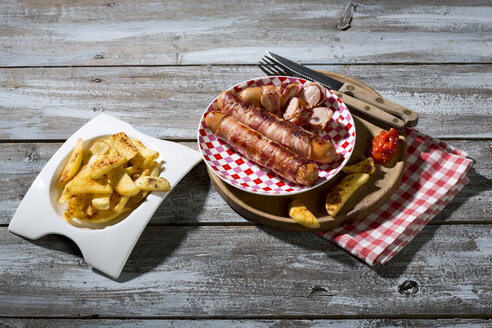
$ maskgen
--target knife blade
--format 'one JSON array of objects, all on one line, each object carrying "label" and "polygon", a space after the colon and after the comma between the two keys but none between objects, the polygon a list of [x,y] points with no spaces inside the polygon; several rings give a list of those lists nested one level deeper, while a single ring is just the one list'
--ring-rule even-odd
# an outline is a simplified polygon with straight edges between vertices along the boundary
[{"label": "knife blade", "polygon": [[341,98],[346,105],[364,115],[383,122],[396,128],[401,129],[407,126],[409,127],[417,125],[418,117],[417,113],[405,107],[381,97],[375,95],[359,87],[346,82],[346,83],[334,79],[274,53],[267,51],[268,57],[291,74],[305,79],[317,82],[331,90]]}]

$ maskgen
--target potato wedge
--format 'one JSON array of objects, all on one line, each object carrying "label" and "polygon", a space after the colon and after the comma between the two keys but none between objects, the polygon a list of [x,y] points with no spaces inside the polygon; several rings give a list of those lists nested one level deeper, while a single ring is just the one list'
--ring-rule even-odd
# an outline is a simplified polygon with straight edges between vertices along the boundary
[{"label": "potato wedge", "polygon": [[113,151],[111,151],[106,155],[102,154],[98,154],[94,155],[94,159],[90,165],[89,164],[90,175],[92,178],[97,179],[101,177],[108,172],[113,169],[127,162],[127,159]]},{"label": "potato wedge", "polygon": [[327,196],[325,205],[327,211],[330,216],[335,217],[346,202],[353,194],[357,189],[368,181],[369,177],[369,173],[353,173],[346,176],[340,183],[330,190]]},{"label": "potato wedge", "polygon": [[140,155],[145,159],[144,162],[144,167],[148,167],[151,162],[156,159],[159,155],[157,151],[146,148],[139,140],[133,139],[132,140],[132,141],[137,148],[139,152],[139,156]]},{"label": "potato wedge", "polygon": [[102,195],[94,195],[94,197],[91,202],[93,207],[99,210],[106,210],[110,209],[110,195],[105,194]]},{"label": "potato wedge", "polygon": [[164,161],[162,161],[158,163],[156,162],[152,162],[156,164],[152,166],[153,165],[149,166],[152,167],[151,171],[149,175],[152,176],[159,176],[160,173],[162,168],[163,162]]},{"label": "potato wedge", "polygon": [[170,185],[167,179],[163,178],[164,177],[144,176],[140,176],[135,182],[136,186],[140,189],[146,191],[164,191],[162,192],[170,191]]},{"label": "potato wedge", "polygon": [[79,177],[81,178],[76,178],[72,180],[66,185],[64,190],[62,194],[71,195],[86,194],[90,193],[95,194],[111,194],[113,190],[110,184],[105,184],[93,178],[89,177]]},{"label": "potato wedge", "polygon": [[68,202],[68,206],[67,209],[64,214],[65,219],[70,222],[74,217],[80,218],[82,217],[86,217],[85,210],[87,206],[89,203],[89,198],[87,194],[83,194],[79,195],[76,195],[71,197]]},{"label": "potato wedge", "polygon": [[124,211],[125,207],[129,200],[131,198],[127,196],[123,196],[125,197],[121,197],[119,201],[113,209],[116,213],[121,213]]},{"label": "potato wedge", "polygon": [[67,194],[63,192],[62,193],[62,194],[58,200],[58,203],[62,204],[63,203],[67,202],[70,198],[71,197],[73,196],[68,194]]},{"label": "potato wedge", "polygon": [[[131,140],[123,131],[110,137],[99,139],[91,145],[84,154],[83,141],[79,140],[70,157],[69,162],[64,169],[65,173],[59,180],[63,182],[58,185],[63,190],[58,200],[61,204],[68,201],[68,205],[64,215],[68,222],[74,218],[93,223],[99,224],[114,220],[123,213],[132,210],[142,202],[151,191],[170,191],[170,184],[166,179],[158,177],[162,169],[162,164],[155,161],[159,156],[158,152],[147,148],[138,140]],[[137,187],[135,180],[140,178],[139,183],[142,188]]]},{"label": "potato wedge", "polygon": [[110,146],[106,143],[102,141],[97,141],[99,142],[95,142],[90,148],[89,151],[91,155],[100,154],[105,154],[110,150]]},{"label": "potato wedge", "polygon": [[107,176],[111,184],[118,193],[123,196],[134,196],[139,193],[140,190],[135,184],[129,175],[125,171],[121,166],[107,172]]},{"label": "potato wedge", "polygon": [[78,139],[76,145],[73,150],[70,156],[68,161],[63,170],[58,181],[59,184],[62,185],[68,183],[72,177],[74,177],[81,165],[83,157],[84,143],[82,139]]},{"label": "potato wedge", "polygon": [[346,173],[366,173],[371,174],[375,173],[376,169],[374,162],[374,159],[371,157],[369,157],[364,160],[355,164],[343,167],[342,171]]},{"label": "potato wedge", "polygon": [[110,137],[109,142],[118,153],[120,155],[124,157],[128,160],[132,159],[138,152],[137,148],[130,139],[124,132],[120,132]]},{"label": "potato wedge", "polygon": [[295,221],[299,224],[309,228],[319,228],[320,224],[318,220],[307,208],[300,200],[297,199],[292,201],[289,205],[289,216]]}]

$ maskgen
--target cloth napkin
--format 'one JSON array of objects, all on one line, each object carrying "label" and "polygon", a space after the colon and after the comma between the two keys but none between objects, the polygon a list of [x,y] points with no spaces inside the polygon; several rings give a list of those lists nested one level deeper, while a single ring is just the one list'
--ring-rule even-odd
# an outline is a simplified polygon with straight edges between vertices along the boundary
[{"label": "cloth napkin", "polygon": [[410,128],[406,130],[407,150],[407,159],[404,173],[400,186],[386,203],[374,213],[359,222],[324,232],[318,232],[318,234],[336,244],[363,260],[370,265],[385,264],[410,242],[425,226],[428,222],[438,214],[470,180],[465,176],[473,161],[467,158],[467,153],[436,139]]}]

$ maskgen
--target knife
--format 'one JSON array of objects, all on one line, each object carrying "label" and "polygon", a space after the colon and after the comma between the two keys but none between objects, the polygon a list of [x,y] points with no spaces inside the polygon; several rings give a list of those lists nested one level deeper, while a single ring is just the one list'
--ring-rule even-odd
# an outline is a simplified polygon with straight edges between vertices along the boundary
[{"label": "knife", "polygon": [[349,108],[354,110],[363,115],[384,123],[398,129],[415,126],[418,121],[418,114],[415,112],[405,107],[379,96],[377,96],[348,82],[344,83],[301,65],[281,56],[267,51],[270,60],[271,60],[279,65],[291,74],[309,80],[317,82],[334,92]]}]

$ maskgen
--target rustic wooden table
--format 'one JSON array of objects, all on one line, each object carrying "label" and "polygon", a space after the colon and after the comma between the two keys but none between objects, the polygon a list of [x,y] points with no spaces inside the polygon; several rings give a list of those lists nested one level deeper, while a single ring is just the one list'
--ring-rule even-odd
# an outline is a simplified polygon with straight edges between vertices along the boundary
[{"label": "rustic wooden table", "polygon": [[[492,65],[492,5],[490,1],[393,1],[356,3],[350,27],[344,31],[336,28],[349,3],[344,1],[215,1],[211,3],[190,1],[51,1],[0,1],[0,233],[0,326],[102,326],[229,327],[270,326],[335,327],[439,326],[489,327],[492,310],[492,188],[491,105]],[[196,148],[196,128],[202,111],[219,92],[240,81],[263,74],[255,65],[268,49],[314,67],[359,78],[387,97],[420,113],[419,130],[467,151],[475,163],[468,174],[470,182],[408,246],[384,267],[370,267],[336,246],[311,233],[284,232],[258,226],[235,213],[213,189],[203,162],[190,172],[162,204],[140,238],[119,279],[113,280],[89,268],[75,244],[62,236],[47,236],[31,242],[8,232],[6,227],[34,178],[66,138],[101,111],[129,122],[144,133]],[[406,288],[412,281],[415,288]]]}]

